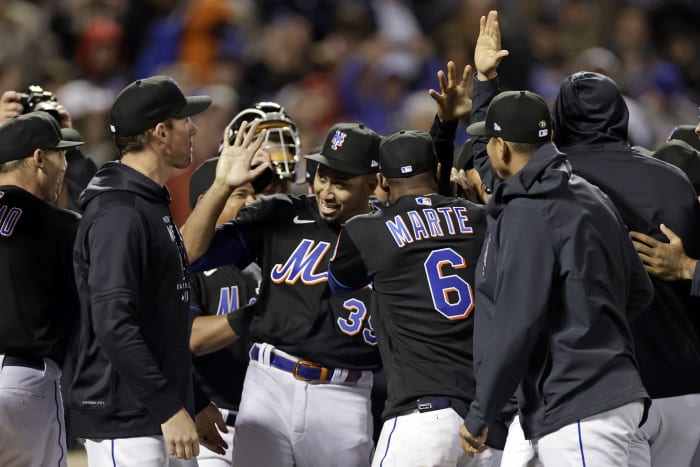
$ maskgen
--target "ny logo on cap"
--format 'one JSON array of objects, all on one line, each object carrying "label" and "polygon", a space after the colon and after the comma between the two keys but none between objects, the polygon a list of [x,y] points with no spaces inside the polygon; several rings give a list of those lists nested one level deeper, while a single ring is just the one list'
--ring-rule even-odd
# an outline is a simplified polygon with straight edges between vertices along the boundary
[{"label": "ny logo on cap", "polygon": [[338,150],[344,143],[347,136],[347,134],[338,130],[337,129],[331,141],[331,148],[334,150]]}]

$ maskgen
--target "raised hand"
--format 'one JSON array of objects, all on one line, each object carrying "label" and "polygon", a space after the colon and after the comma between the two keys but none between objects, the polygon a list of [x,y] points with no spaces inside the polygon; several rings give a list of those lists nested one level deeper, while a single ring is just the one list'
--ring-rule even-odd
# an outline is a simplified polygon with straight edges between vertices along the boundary
[{"label": "raised hand", "polygon": [[230,126],[226,128],[223,140],[224,144],[216,169],[215,183],[223,183],[229,187],[235,188],[253,180],[269,166],[269,162],[262,162],[255,169],[251,169],[251,160],[260,149],[265,139],[266,130],[257,133],[259,122],[255,121],[250,125],[246,122],[242,123],[232,145],[229,141]]},{"label": "raised hand", "polygon": [[439,93],[433,89],[429,89],[429,95],[434,99],[437,104],[437,110],[438,118],[443,122],[455,120],[466,116],[471,112],[472,102],[468,95],[468,86],[470,82],[471,66],[466,64],[460,83],[456,83],[456,67],[453,61],[447,62],[447,74],[442,70],[438,71],[437,75],[441,92]]},{"label": "raised hand", "polygon": [[509,55],[509,51],[501,49],[501,36],[497,11],[493,10],[489,12],[487,17],[480,17],[480,30],[474,53],[474,62],[477,73],[477,78],[482,81],[493,79],[496,74],[496,70],[501,60],[505,57]]}]

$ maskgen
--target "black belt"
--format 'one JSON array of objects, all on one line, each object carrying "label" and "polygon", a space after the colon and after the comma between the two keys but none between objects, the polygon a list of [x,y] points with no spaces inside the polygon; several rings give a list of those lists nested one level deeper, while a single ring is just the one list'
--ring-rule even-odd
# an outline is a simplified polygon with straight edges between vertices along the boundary
[{"label": "black belt", "polygon": [[444,409],[452,406],[449,399],[445,397],[424,397],[416,400],[416,409],[421,413]]},{"label": "black belt", "polygon": [[25,367],[43,371],[45,368],[44,360],[40,357],[28,357],[30,358],[7,355],[5,355],[3,362],[3,366],[14,366]]},{"label": "black belt", "polygon": [[225,422],[227,426],[235,427],[235,424],[237,416],[238,410],[228,409],[228,413],[225,419]]}]

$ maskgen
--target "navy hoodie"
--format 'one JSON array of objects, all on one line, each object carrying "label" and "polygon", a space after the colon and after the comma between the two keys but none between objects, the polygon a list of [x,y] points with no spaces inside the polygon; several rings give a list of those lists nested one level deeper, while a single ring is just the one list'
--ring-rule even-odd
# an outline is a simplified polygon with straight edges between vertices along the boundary
[{"label": "navy hoodie", "polygon": [[[652,287],[615,208],[604,193],[580,177],[573,175],[565,156],[550,142],[536,151],[522,170],[497,185],[488,205],[488,234],[477,266],[474,353],[476,397],[464,422],[471,433],[480,434],[516,390],[524,433],[528,439],[545,435],[576,421],[647,397],[637,367],[628,319],[642,312],[651,300]],[[475,81],[473,122],[481,120],[491,99],[497,93],[497,83]],[[483,137],[475,139],[475,165],[483,170],[482,177],[488,175],[489,166]]]},{"label": "navy hoodie", "polygon": [[81,303],[80,334],[74,358],[75,371],[71,382],[68,402],[74,437],[117,438],[161,434],[160,425],[184,406],[192,416],[194,409],[188,320],[190,284],[187,259],[181,237],[172,219],[168,206],[170,199],[167,190],[136,170],[117,162],[109,162],[100,169],[82,194],[80,199],[84,214],[79,226],[73,254],[75,274]]},{"label": "navy hoodie", "polygon": [[[641,232],[662,241],[667,241],[659,229],[659,224],[664,223],[679,235],[689,255],[696,258],[700,255],[700,207],[693,187],[682,170],[664,162],[635,152],[629,146],[627,133],[628,111],[622,95],[614,82],[603,75],[589,72],[581,72],[568,76],[563,82],[553,108],[554,139],[559,149],[566,153],[574,172],[601,188],[612,200],[629,229]],[[694,321],[700,302],[690,296],[689,283],[683,281],[669,282],[652,277],[655,292],[653,301],[643,315],[632,323],[636,352],[643,380],[652,398],[672,397],[692,393],[700,393],[700,341]]]}]

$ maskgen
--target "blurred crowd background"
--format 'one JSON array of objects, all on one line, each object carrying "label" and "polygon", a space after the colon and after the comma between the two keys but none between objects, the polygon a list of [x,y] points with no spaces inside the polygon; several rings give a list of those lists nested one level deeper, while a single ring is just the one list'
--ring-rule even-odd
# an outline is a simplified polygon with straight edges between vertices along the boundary
[{"label": "blurred crowd background", "polygon": [[[504,47],[512,52],[499,69],[503,89],[533,89],[552,103],[564,75],[583,69],[605,72],[615,80],[629,99],[631,142],[655,150],[676,124],[697,123],[700,98],[700,0],[665,1],[649,0],[153,0],[0,0],[0,90],[23,90],[36,83],[55,94],[72,115],[74,124],[87,143],[84,152],[99,164],[116,157],[108,123],[109,108],[117,92],[132,80],[156,74],[172,75],[187,93],[208,94],[215,100],[211,109],[196,118],[195,164],[215,155],[225,126],[239,110],[264,99],[280,102],[299,127],[304,152],[320,144],[329,126],[338,121],[359,121],[384,134],[406,128],[429,129],[436,109],[426,90],[438,87],[436,73],[452,58],[460,71],[470,61],[478,30],[478,18],[492,9],[499,9]],[[180,185],[186,186],[191,168],[171,180],[176,212]],[[173,212],[180,222],[187,213]]]}]

